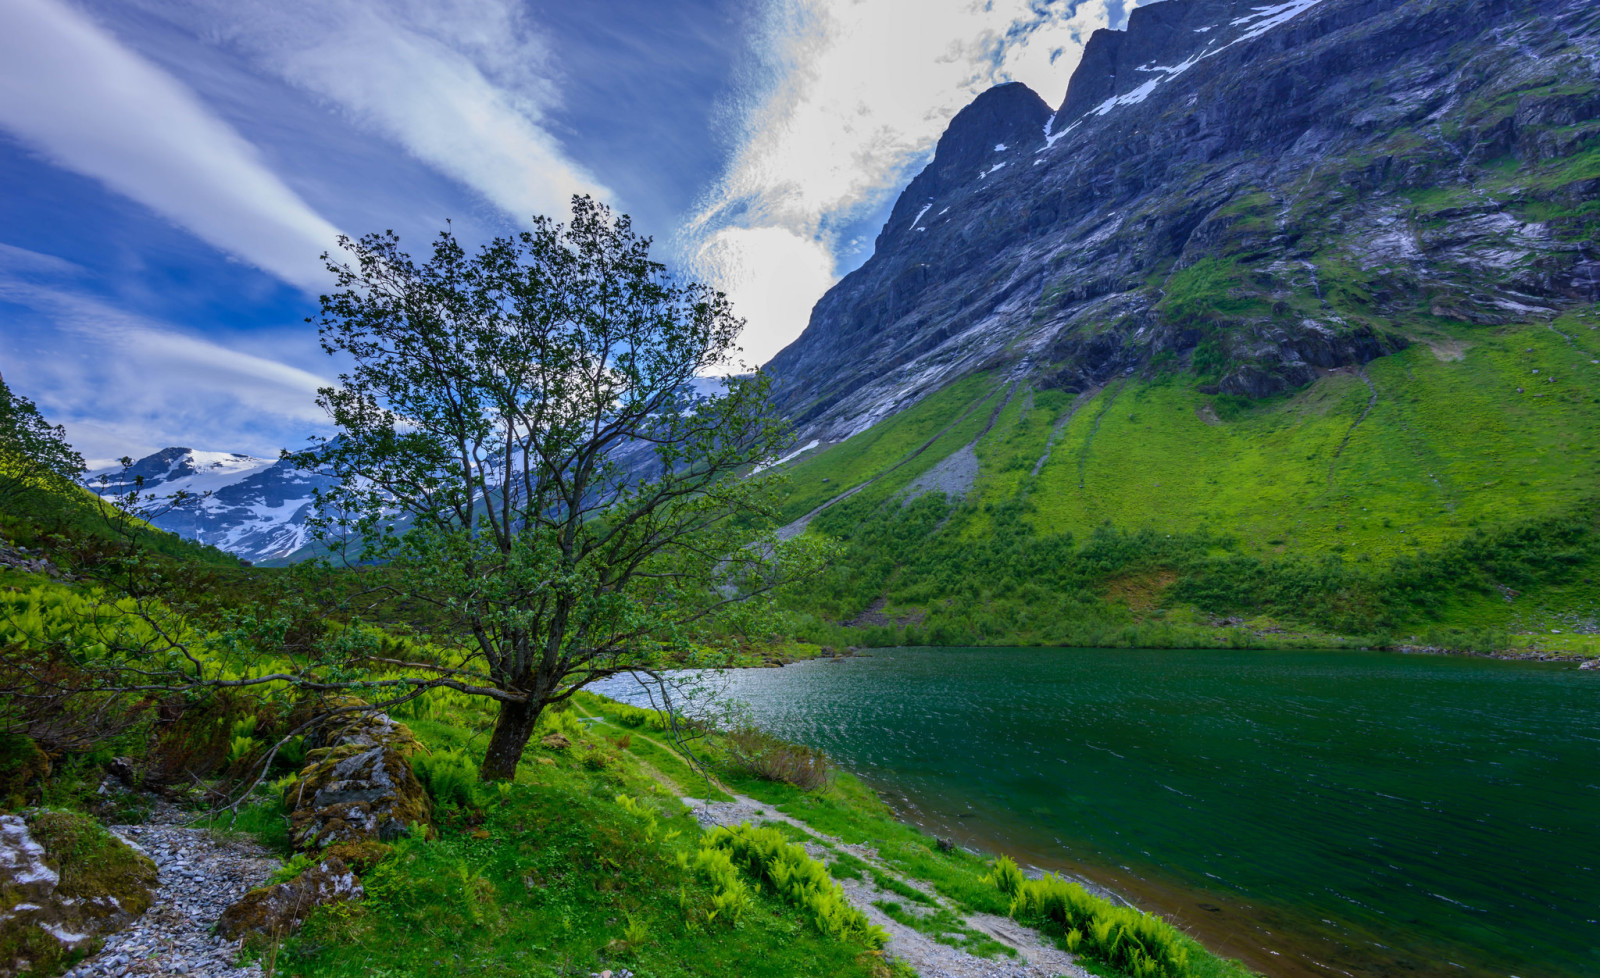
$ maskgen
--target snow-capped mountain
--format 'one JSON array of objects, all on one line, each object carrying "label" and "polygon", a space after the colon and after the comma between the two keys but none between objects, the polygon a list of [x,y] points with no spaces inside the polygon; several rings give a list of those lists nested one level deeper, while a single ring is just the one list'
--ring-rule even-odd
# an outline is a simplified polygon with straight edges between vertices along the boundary
[{"label": "snow-capped mountain", "polygon": [[162,498],[182,491],[199,498],[157,517],[153,522],[161,528],[235,554],[253,562],[287,559],[307,546],[311,539],[306,523],[312,512],[313,489],[331,487],[334,481],[328,476],[300,470],[281,461],[234,453],[201,451],[183,447],[170,447],[139,460],[126,470],[118,466],[89,473],[89,488],[106,496],[131,491],[141,476],[140,492]]}]

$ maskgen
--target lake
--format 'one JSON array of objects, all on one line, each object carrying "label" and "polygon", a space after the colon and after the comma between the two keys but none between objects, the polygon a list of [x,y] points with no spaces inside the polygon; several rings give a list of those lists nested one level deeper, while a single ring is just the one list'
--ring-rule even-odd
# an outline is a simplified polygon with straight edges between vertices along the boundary
[{"label": "lake", "polygon": [[1382,653],[995,649],[890,649],[859,657],[729,673],[730,694],[751,704],[759,721],[784,737],[824,749],[873,786],[908,819],[971,848],[1009,853],[1025,864],[1079,874],[1174,920],[1211,947],[1270,975],[1600,976],[1600,673],[1547,664]]}]

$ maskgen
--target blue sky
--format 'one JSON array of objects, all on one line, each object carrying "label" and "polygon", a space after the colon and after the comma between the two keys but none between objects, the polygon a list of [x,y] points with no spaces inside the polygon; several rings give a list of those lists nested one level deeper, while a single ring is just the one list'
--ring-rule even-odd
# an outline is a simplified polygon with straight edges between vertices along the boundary
[{"label": "blue sky", "polygon": [[324,427],[313,393],[337,373],[304,321],[328,279],[317,257],[338,235],[393,228],[417,249],[448,220],[470,242],[517,228],[534,212],[560,216],[572,192],[591,192],[631,215],[670,266],[727,290],[749,323],[742,345],[749,363],[762,363],[801,331],[815,299],[863,260],[900,187],[925,163],[950,116],[990,85],[1020,79],[1057,104],[1090,32],[1126,20],[1121,0],[748,0],[548,2],[544,0],[7,0],[0,4],[0,375],[44,409],[95,462],[175,444],[269,455]]}]

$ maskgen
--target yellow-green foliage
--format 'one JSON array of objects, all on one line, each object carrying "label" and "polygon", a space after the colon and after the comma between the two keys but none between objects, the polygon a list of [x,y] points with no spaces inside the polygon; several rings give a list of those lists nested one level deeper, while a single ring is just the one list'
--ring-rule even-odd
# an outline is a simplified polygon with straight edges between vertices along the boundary
[{"label": "yellow-green foliage", "polygon": [[435,804],[465,807],[474,805],[479,784],[479,767],[463,749],[439,749],[429,753],[418,752],[411,757],[412,770]]},{"label": "yellow-green foliage", "polygon": [[1026,883],[1026,879],[1015,862],[1008,857],[1001,857],[993,865],[989,873],[983,876],[984,881],[992,884],[1005,895],[1014,899]]},{"label": "yellow-green foliage", "polygon": [[619,704],[608,709],[616,721],[626,726],[634,728],[647,727],[653,731],[664,732],[669,728],[668,719],[662,711],[636,707],[625,704]]},{"label": "yellow-green foliage", "polygon": [[258,718],[252,714],[233,722],[231,727],[227,759],[228,763],[235,763],[248,757],[260,746],[260,742],[254,737],[258,723]]},{"label": "yellow-green foliage", "polygon": [[1188,951],[1181,933],[1165,921],[1132,908],[1118,906],[1088,893],[1082,886],[1051,875],[1038,880],[1025,880],[1014,862],[1004,856],[995,863],[987,879],[1012,896],[1010,915],[1026,922],[1051,921],[1061,928],[1071,950],[1079,950],[1102,960],[1136,978],[1182,978],[1190,973]]},{"label": "yellow-green foliage", "polygon": [[786,901],[806,909],[821,931],[842,940],[858,940],[872,947],[882,947],[888,936],[847,901],[840,886],[830,877],[824,865],[806,855],[802,847],[789,843],[778,830],[768,827],[756,828],[744,823],[732,828],[719,826],[706,833],[701,842],[703,850],[723,850],[730,854],[733,863],[767,884]]},{"label": "yellow-green foliage", "polygon": [[131,599],[112,600],[96,592],[80,592],[56,585],[42,585],[25,591],[0,592],[0,646],[16,645],[32,650],[63,648],[85,656],[103,655],[109,650],[147,647],[158,642],[160,635],[140,614],[141,607]]},{"label": "yellow-green foliage", "polygon": [[[713,920],[719,918],[735,926],[752,905],[750,888],[734,864],[730,853],[723,849],[701,848],[691,857],[682,853],[677,854],[680,867],[686,869],[692,868],[707,879],[712,887],[712,907],[706,916]],[[680,893],[680,902],[688,910],[686,897]]]}]

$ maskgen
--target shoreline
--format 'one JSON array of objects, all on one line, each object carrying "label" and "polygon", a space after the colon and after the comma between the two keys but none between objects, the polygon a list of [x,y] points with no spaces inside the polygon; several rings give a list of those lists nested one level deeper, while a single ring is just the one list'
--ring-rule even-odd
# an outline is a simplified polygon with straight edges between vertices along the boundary
[{"label": "shoreline", "polygon": [[[1600,670],[1600,648],[1591,651],[1515,648],[1488,651],[1437,646],[1403,644],[1387,646],[1333,646],[1321,649],[1296,646],[1232,646],[1151,648],[1140,651],[1175,651],[1198,652],[1237,651],[1271,652],[1290,651],[1365,652],[1386,652],[1395,654],[1497,659],[1505,661],[1575,664],[1580,670]],[[920,645],[872,647],[850,646],[840,650],[825,647],[816,653],[794,655],[781,653],[752,662],[745,657],[712,667],[718,669],[750,669],[781,668],[788,665],[820,660],[843,661],[860,657],[871,657],[875,650],[938,649],[948,648],[1005,650],[1010,649],[1039,649],[1062,650],[1103,649],[1110,651],[1134,650],[1130,647],[1076,646],[1071,645],[1039,646],[997,645],[965,646]]]},{"label": "shoreline", "polygon": [[[1360,915],[1346,918],[1310,903],[1270,902],[1270,895],[1237,893],[1206,885],[1204,880],[1188,881],[1155,863],[1120,866],[1121,857],[1101,854],[1107,862],[1083,861],[1072,844],[1032,837],[1005,817],[966,804],[962,796],[928,793],[879,772],[842,767],[888,805],[894,820],[936,839],[947,839],[983,858],[1009,856],[1026,868],[1057,873],[1138,909],[1164,917],[1218,956],[1238,958],[1254,971],[1277,978],[1325,978],[1352,973],[1404,973],[1422,976],[1500,973],[1479,957],[1460,958],[1458,949],[1405,942],[1405,949],[1392,948],[1395,936]],[[1360,650],[1395,655],[1439,655],[1556,665],[1592,671],[1600,661],[1581,655],[1515,650],[1494,653],[1468,652],[1419,645]],[[1434,968],[1448,949],[1467,965]],[[1005,647],[960,647],[971,652],[1005,652]],[[899,647],[882,652],[931,650],[939,647]],[[1187,651],[1253,651],[1196,649]],[[851,650],[866,658],[873,653]],[[1326,649],[1331,653],[1356,649]]]}]

